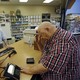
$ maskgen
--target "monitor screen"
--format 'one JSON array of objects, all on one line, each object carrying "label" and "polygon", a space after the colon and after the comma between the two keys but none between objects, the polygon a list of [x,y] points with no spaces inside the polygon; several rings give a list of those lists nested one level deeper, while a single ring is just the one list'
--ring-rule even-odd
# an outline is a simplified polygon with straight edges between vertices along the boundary
[{"label": "monitor screen", "polygon": [[37,27],[35,26],[30,26],[30,29],[35,29]]}]

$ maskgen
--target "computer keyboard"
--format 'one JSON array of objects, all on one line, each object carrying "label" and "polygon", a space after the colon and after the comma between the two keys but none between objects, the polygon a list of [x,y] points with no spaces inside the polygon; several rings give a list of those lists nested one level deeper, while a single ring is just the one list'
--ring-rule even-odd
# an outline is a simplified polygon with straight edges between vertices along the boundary
[{"label": "computer keyboard", "polygon": [[13,47],[10,47],[6,48],[6,49],[1,51],[0,53],[0,57],[6,54],[10,51],[14,49]]}]

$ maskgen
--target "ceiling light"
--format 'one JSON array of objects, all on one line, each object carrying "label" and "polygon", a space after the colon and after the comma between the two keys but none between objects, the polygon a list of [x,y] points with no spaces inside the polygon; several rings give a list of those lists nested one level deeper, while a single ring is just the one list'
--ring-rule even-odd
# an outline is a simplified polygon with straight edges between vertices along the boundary
[{"label": "ceiling light", "polygon": [[43,3],[49,3],[53,1],[54,0],[47,0],[43,1]]},{"label": "ceiling light", "polygon": [[29,0],[19,0],[19,2],[27,2]]}]

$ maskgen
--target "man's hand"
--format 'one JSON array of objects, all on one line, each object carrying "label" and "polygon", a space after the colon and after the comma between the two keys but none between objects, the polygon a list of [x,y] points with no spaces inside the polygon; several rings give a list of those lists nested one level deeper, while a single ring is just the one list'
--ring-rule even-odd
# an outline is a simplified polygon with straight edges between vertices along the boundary
[{"label": "man's hand", "polygon": [[32,74],[37,74],[44,73],[48,71],[47,68],[45,68],[42,64],[42,63],[38,64],[37,64],[33,66],[28,66],[25,68],[21,68],[21,72],[27,74],[34,75]]},{"label": "man's hand", "polygon": [[25,67],[27,68],[21,68],[21,72],[25,74],[31,74],[30,71],[30,67]]},{"label": "man's hand", "polygon": [[36,41],[35,41],[39,50],[42,51],[44,46],[45,41],[44,41],[40,35],[36,35]]}]

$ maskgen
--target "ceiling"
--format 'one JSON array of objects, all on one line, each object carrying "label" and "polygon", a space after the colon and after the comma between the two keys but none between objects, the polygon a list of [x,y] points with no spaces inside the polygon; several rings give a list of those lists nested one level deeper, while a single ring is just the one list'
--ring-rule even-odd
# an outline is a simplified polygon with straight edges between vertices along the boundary
[{"label": "ceiling", "polygon": [[43,4],[43,1],[45,0],[30,0],[26,3],[19,3],[19,0],[6,0],[8,1],[2,0],[4,1],[0,0],[0,5],[42,5],[40,6],[44,5],[55,6],[60,6],[61,5],[62,6],[66,3],[63,1],[68,1],[66,0],[55,0],[52,2],[48,4]]}]

